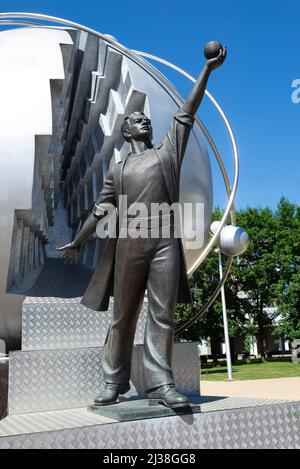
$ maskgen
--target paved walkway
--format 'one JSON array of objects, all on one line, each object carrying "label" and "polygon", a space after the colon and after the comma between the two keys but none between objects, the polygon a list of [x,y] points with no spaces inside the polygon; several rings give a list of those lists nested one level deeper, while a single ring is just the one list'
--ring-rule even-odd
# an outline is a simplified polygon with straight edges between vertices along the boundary
[{"label": "paved walkway", "polygon": [[293,378],[267,379],[268,380],[251,380],[227,382],[221,382],[201,381],[201,394],[204,396],[212,396],[241,397],[256,398],[275,399],[300,400],[300,377],[295,377]]}]

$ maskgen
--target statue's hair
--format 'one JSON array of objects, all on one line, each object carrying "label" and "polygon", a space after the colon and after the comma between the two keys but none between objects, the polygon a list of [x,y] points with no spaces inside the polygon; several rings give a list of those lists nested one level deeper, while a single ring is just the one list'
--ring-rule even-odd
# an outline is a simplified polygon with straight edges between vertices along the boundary
[{"label": "statue's hair", "polygon": [[144,116],[146,115],[142,112],[136,111],[125,117],[123,122],[121,126],[121,132],[125,140],[129,142],[130,140],[129,138],[125,136],[125,132],[127,131],[129,126],[128,123],[128,119],[132,116],[136,114],[142,115]]}]

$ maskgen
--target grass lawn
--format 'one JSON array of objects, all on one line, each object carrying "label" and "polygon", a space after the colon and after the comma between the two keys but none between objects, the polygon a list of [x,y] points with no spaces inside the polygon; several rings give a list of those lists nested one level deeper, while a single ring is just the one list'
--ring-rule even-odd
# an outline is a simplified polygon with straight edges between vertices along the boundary
[{"label": "grass lawn", "polygon": [[[289,361],[277,361],[267,361],[263,363],[239,364],[233,364],[233,378],[236,380],[249,380],[266,379],[277,378],[300,377],[300,366]],[[218,381],[227,381],[227,376],[226,365],[222,363],[219,366],[201,370],[201,380]]]}]

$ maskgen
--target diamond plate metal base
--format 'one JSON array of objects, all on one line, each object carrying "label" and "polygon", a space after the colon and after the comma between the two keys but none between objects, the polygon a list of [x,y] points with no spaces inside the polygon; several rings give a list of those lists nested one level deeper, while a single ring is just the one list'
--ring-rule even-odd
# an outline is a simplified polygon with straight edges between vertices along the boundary
[{"label": "diamond plate metal base", "polygon": [[201,404],[201,413],[172,417],[120,423],[96,416],[82,409],[70,411],[50,412],[36,415],[16,416],[9,417],[0,423],[0,449],[77,449],[81,448],[90,449],[300,449],[300,402],[273,404],[270,400],[268,405],[260,405],[260,400],[256,399],[256,406],[244,408],[240,398],[239,406],[232,404],[233,410],[226,410],[226,405],[220,406],[218,411],[212,411],[207,403]]},{"label": "diamond plate metal base", "polygon": [[[47,410],[64,409],[87,406],[92,403],[94,398],[104,387],[104,382],[101,364],[102,348],[30,351],[14,352],[10,354],[9,399],[9,414],[46,411]],[[189,395],[199,394],[200,390],[199,373],[200,374],[197,344],[193,343],[179,343],[174,346],[173,364],[174,376],[178,390],[184,394]],[[134,347],[132,362],[132,389],[128,395],[144,395],[142,362],[143,346],[139,345]]]},{"label": "diamond plate metal base", "polygon": [[[109,310],[105,312],[96,312],[87,308],[80,303],[81,298],[33,297],[27,297],[23,303],[22,310],[22,350],[33,350],[56,349],[99,347],[104,345],[105,340],[108,328],[111,320],[113,307],[113,301],[110,301]],[[144,340],[144,333],[146,318],[148,310],[148,303],[146,299],[143,304],[137,326],[135,338],[135,344],[143,344]]]}]

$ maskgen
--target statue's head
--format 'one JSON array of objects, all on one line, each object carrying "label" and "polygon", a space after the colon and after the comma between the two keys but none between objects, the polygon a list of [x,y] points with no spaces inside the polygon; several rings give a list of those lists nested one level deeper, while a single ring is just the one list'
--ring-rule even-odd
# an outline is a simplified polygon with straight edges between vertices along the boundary
[{"label": "statue's head", "polygon": [[152,140],[152,128],[151,121],[144,113],[140,112],[134,112],[125,118],[123,123],[121,127],[121,131],[125,140],[129,142],[132,140],[143,141],[147,141],[147,142]]}]

